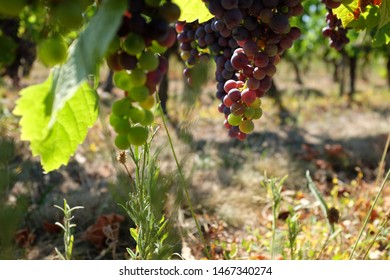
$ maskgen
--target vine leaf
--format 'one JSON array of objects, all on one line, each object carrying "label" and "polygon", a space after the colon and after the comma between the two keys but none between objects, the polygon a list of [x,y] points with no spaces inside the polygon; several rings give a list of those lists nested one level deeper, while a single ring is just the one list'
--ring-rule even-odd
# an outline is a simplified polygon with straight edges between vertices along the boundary
[{"label": "vine leaf", "polygon": [[[386,15],[387,8],[386,8],[388,0],[383,1],[379,0],[344,0],[339,8],[333,9],[333,13],[341,20],[344,27],[359,27],[359,23],[355,23],[363,17],[363,25],[359,28],[371,28],[364,25],[367,24],[374,26],[378,25],[379,19],[377,15],[378,9],[379,6],[383,12],[381,10],[380,13],[384,15],[381,16],[381,20],[380,27],[383,22],[387,20]],[[368,17],[374,14],[375,13],[374,17]]]},{"label": "vine leaf", "polygon": [[77,40],[71,45],[68,59],[62,67],[58,76],[55,80],[55,92],[53,104],[53,109],[51,119],[49,125],[53,125],[56,118],[56,114],[73,95],[83,81],[86,81],[89,75],[95,75],[99,65],[107,50],[122,20],[122,15],[126,9],[127,5],[127,0],[118,0],[114,1],[103,1],[96,14],[91,20],[86,29],[82,32]]},{"label": "vine leaf", "polygon": [[390,23],[387,24],[379,29],[378,30],[375,35],[373,39],[373,47],[379,47],[381,46],[390,44]]},{"label": "vine leaf", "polygon": [[383,0],[379,10],[380,16],[380,22],[378,28],[379,29],[383,27],[389,23],[390,23],[390,1],[388,0]]},{"label": "vine leaf", "polygon": [[40,156],[43,167],[46,172],[54,170],[67,163],[70,157],[76,150],[78,145],[85,139],[88,128],[92,126],[96,120],[98,113],[98,97],[95,90],[91,89],[87,82],[90,75],[95,75],[111,41],[114,37],[122,19],[122,15],[126,9],[128,1],[124,0],[109,1],[102,1],[96,13],[87,26],[80,34],[79,38],[71,45],[68,58],[64,65],[55,68],[45,82],[25,88],[21,92],[14,111],[15,115],[21,116],[20,124],[22,129],[21,136],[22,140],[30,141],[31,149],[34,156]]},{"label": "vine leaf", "polygon": [[200,24],[201,23],[205,22],[213,18],[213,16],[208,10],[205,4],[202,0],[173,0],[173,2],[177,4],[180,7],[181,13],[179,20],[180,21],[192,22],[198,20]]},{"label": "vine leaf", "polygon": [[62,164],[66,164],[70,156],[74,153],[78,146],[85,138],[88,130],[95,122],[98,115],[98,97],[95,90],[91,89],[87,83],[82,84],[72,97],[66,102],[61,110],[57,113],[56,120],[53,124],[49,126],[50,119],[50,115],[45,113],[46,109],[50,106],[51,96],[52,95],[53,75],[51,75],[44,83],[28,87],[20,92],[21,97],[18,99],[14,114],[22,116],[20,122],[22,128],[21,139],[30,141],[30,146],[33,156],[40,156],[43,167],[46,172],[59,168]]},{"label": "vine leaf", "polygon": [[[348,25],[359,17],[360,13],[359,6],[359,1],[361,0],[344,0],[341,5],[337,8],[332,10],[334,11],[333,12],[342,22],[343,27],[347,27]],[[356,13],[359,12],[359,14]]]}]

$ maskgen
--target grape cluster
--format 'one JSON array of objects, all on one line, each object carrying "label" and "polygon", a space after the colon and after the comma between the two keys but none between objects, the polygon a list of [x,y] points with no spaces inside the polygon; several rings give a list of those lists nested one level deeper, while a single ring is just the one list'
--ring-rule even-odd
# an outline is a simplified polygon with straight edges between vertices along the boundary
[{"label": "grape cluster", "polygon": [[161,55],[176,42],[176,33],[171,24],[177,21],[180,15],[180,10],[178,6],[170,1],[165,1],[162,5],[161,0],[131,0],[125,13],[122,18],[122,22],[117,32],[117,36],[112,41],[106,56],[106,61],[110,69],[114,71],[113,79],[115,86],[124,91],[124,97],[113,104],[110,122],[116,132],[115,145],[120,149],[125,150],[131,145],[143,145],[147,140],[149,132],[148,126],[153,122],[154,116],[151,110],[155,102],[154,95],[157,86],[161,83],[163,76],[168,71],[168,61]]},{"label": "grape cluster", "polygon": [[[328,37],[329,37],[330,41],[330,46],[334,48],[339,51],[342,50],[345,45],[349,43],[349,40],[347,36],[347,29],[344,28],[340,19],[337,18],[337,17],[328,6],[328,1],[326,1],[326,3],[328,11],[326,15],[326,20],[327,26],[323,28],[322,32],[323,36]],[[341,4],[341,2],[332,2],[334,3]]]},{"label": "grape cluster", "polygon": [[341,5],[342,1],[343,0],[322,0],[322,3],[324,3],[328,9],[335,9],[339,7]]},{"label": "grape cluster", "polygon": [[[191,68],[201,61],[206,63],[210,60],[210,56],[209,51],[207,48],[208,45],[204,42],[205,32],[203,29],[203,25],[198,23],[198,21],[195,21],[191,23],[181,22],[176,22],[177,39],[179,43],[179,53],[181,58],[185,63],[185,68],[183,72],[184,77],[187,79],[187,83],[192,86],[198,83],[194,79],[193,74]],[[203,39],[199,38],[203,36]],[[199,40],[199,44],[197,40]]]},{"label": "grape cluster", "polygon": [[[189,49],[180,49],[185,55],[187,67],[191,67],[197,59],[192,58],[192,54],[203,53],[209,53],[213,56],[216,63],[217,98],[221,101],[218,110],[225,115],[224,125],[228,130],[229,136],[242,140],[246,138],[247,134],[252,132],[254,128],[253,120],[262,117],[261,98],[272,87],[272,78],[276,71],[276,67],[283,52],[290,48],[295,40],[300,37],[300,30],[296,27],[290,27],[290,18],[303,14],[303,8],[300,0],[203,0],[211,13],[216,17],[211,20],[202,24],[196,23],[185,23],[178,36],[179,42],[185,37],[184,46]],[[191,71],[185,70],[185,74]]]}]

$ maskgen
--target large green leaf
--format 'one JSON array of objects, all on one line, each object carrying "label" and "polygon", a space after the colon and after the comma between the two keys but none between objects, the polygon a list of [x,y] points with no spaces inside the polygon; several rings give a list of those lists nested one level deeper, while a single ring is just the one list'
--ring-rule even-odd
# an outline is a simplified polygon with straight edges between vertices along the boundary
[{"label": "large green leaf", "polygon": [[98,66],[103,58],[110,43],[114,37],[122,19],[122,15],[127,7],[127,0],[104,0],[100,6],[96,14],[92,19],[84,31],[80,35],[78,39],[71,45],[69,57],[65,64],[61,67],[59,75],[55,80],[55,91],[52,114],[50,124],[51,126],[55,122],[56,114],[73,95],[79,86],[83,81],[87,80],[88,76],[96,74]]},{"label": "large green leaf", "polygon": [[197,20],[201,23],[205,22],[213,18],[213,15],[210,13],[202,0],[173,0],[173,2],[177,4],[180,7],[181,13],[179,20],[181,21],[192,22],[196,20]]},{"label": "large green leaf", "polygon": [[68,59],[64,65],[55,68],[51,75],[44,83],[28,87],[21,91],[14,113],[21,116],[22,140],[30,141],[33,156],[40,156],[43,167],[46,172],[53,170],[68,162],[70,156],[74,153],[78,146],[85,138],[88,128],[95,123],[98,112],[98,97],[95,91],[88,87],[87,82],[90,75],[95,75],[108,47],[114,36],[121,22],[122,16],[127,6],[127,0],[107,0],[102,1],[96,14],[89,23],[85,30],[81,32],[79,38],[71,46]]},{"label": "large green leaf", "polygon": [[43,167],[46,172],[56,169],[62,165],[67,163],[70,156],[74,153],[78,146],[85,138],[88,130],[95,122],[98,115],[98,97],[95,90],[91,89],[86,82],[78,88],[72,98],[68,100],[57,114],[56,121],[49,127],[50,115],[45,113],[46,109],[51,105],[51,99],[53,80],[52,74],[44,83],[26,88],[20,92],[21,97],[18,99],[14,114],[22,116],[20,122],[22,128],[21,139],[30,141],[30,146],[33,156],[40,156]]}]

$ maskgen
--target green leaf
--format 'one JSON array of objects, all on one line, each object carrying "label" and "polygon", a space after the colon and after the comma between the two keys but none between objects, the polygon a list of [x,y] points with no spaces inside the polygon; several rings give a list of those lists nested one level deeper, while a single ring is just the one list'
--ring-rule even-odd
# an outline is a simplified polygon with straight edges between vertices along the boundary
[{"label": "green leaf", "polygon": [[390,42],[390,23],[387,23],[386,25],[378,29],[373,39],[373,47],[379,47],[384,45],[388,45]]},{"label": "green leaf", "polygon": [[138,230],[135,228],[130,228],[130,233],[133,238],[137,243],[138,241]]},{"label": "green leaf", "polygon": [[390,1],[388,0],[382,0],[382,3],[379,9],[380,16],[380,20],[379,27],[377,28],[381,28],[390,22]]},{"label": "green leaf", "polygon": [[358,10],[359,4],[359,0],[344,0],[341,5],[337,8],[332,10],[334,11],[333,12],[342,22],[343,27],[347,27],[350,23],[354,21],[355,19],[354,11]]},{"label": "green leaf", "polygon": [[91,20],[86,28],[72,45],[69,52],[69,56],[65,64],[55,68],[51,75],[44,83],[28,87],[21,91],[14,113],[22,117],[20,123],[22,130],[22,140],[30,141],[33,155],[40,156],[43,167],[46,172],[53,170],[68,162],[70,156],[74,153],[78,146],[84,139],[87,133],[87,129],[93,125],[98,115],[97,93],[86,85],[90,75],[95,75],[110,43],[114,37],[122,19],[122,15],[127,6],[127,0],[118,0],[112,1],[106,0],[101,2],[96,14]]},{"label": "green leaf", "polygon": [[375,27],[378,26],[379,22],[379,17],[378,10],[379,12],[379,7],[374,5],[369,5],[371,6],[367,6],[364,12],[360,14],[359,18],[356,20],[352,21],[349,25],[349,27],[352,27],[356,29],[364,29],[369,31]]},{"label": "green leaf", "polygon": [[214,17],[208,10],[205,4],[202,0],[173,0],[173,2],[177,4],[180,7],[181,13],[179,20],[180,21],[192,22],[198,20],[200,24],[209,20]]},{"label": "green leaf", "polygon": [[84,31],[80,35],[78,39],[74,42],[70,48],[69,57],[65,64],[60,68],[60,72],[58,76],[55,80],[55,91],[52,114],[50,124],[51,126],[55,122],[56,114],[73,95],[81,83],[87,80],[89,75],[95,75],[99,65],[105,54],[121,22],[123,14],[127,6],[127,1],[123,0],[109,1],[107,0],[102,2],[96,14],[92,19]]},{"label": "green leaf", "polygon": [[66,164],[71,156],[75,151],[80,143],[85,139],[88,128],[94,124],[98,115],[98,97],[95,90],[92,89],[85,83],[77,90],[72,98],[65,103],[63,108],[58,113],[55,121],[49,128],[50,115],[46,113],[46,108],[51,105],[47,101],[51,99],[52,92],[51,87],[53,83],[53,79],[51,75],[43,84],[28,87],[20,92],[21,96],[17,102],[17,106],[14,111],[14,114],[22,116],[20,123],[22,127],[21,140],[30,141],[30,146],[33,156],[40,156],[43,167],[46,172],[59,168],[62,164]]}]

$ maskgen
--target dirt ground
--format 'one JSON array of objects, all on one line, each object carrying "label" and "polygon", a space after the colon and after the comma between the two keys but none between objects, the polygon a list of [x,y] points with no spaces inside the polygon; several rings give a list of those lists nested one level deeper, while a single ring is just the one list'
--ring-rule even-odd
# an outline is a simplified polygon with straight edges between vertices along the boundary
[{"label": "dirt ground", "polygon": [[[213,94],[215,86],[211,82],[203,87],[201,94],[189,101],[176,70],[171,73],[168,108],[170,119],[168,126],[172,134],[175,150],[184,169],[195,209],[207,240],[215,247],[224,242],[229,245],[252,239],[269,237],[271,202],[266,190],[260,183],[266,178],[281,178],[288,175],[284,185],[282,211],[286,212],[299,192],[303,195],[300,205],[321,220],[318,205],[306,187],[305,173],[308,169],[321,191],[329,196],[336,178],[352,197],[357,190],[353,190],[354,184],[363,173],[363,183],[372,188],[369,194],[375,194],[374,182],[378,172],[378,167],[390,128],[390,92],[383,77],[379,76],[369,83],[359,79],[355,101],[351,103],[338,95],[338,86],[332,81],[331,74],[324,69],[309,71],[304,75],[304,85],[296,85],[290,65],[282,63],[275,78],[276,84],[283,95],[283,102],[289,112],[281,116],[272,99],[264,98],[263,106],[264,116],[256,122],[256,128],[246,141],[241,142],[230,139],[222,125],[224,116],[218,113]],[[126,248],[134,244],[128,232],[131,222],[118,204],[126,201],[128,186],[123,168],[116,161],[117,151],[112,144],[113,134],[107,120],[110,105],[120,93],[111,94],[100,91],[102,109],[99,119],[68,165],[47,174],[43,174],[38,159],[31,157],[27,144],[18,140],[19,129],[15,118],[8,113],[6,125],[1,126],[3,139],[15,139],[15,157],[13,164],[18,170],[11,193],[10,199],[20,193],[28,193],[31,201],[22,225],[19,258],[34,259],[56,259],[55,247],[62,248],[62,234],[52,225],[62,219],[61,212],[52,205],[61,205],[65,197],[71,206],[82,205],[84,209],[75,211],[76,224],[74,257],[78,259],[115,258],[119,259],[126,258]],[[186,258],[203,258],[194,223],[190,216],[187,203],[184,199],[175,220],[183,233],[180,254]],[[98,246],[88,235],[88,229],[102,217],[121,220],[118,242],[115,248],[106,245]],[[155,137],[155,149],[159,151],[159,162],[161,173],[168,177],[178,174],[161,120],[157,117],[156,122],[161,126]],[[12,110],[17,90],[9,89],[3,92],[5,106]],[[43,70],[32,72],[32,77],[24,81],[25,85],[41,80],[43,75]],[[382,196],[384,200],[381,207],[385,210],[390,208],[390,191],[387,187]],[[177,193],[177,180],[173,180],[168,195],[173,201]],[[257,255],[266,255],[265,250],[258,248]],[[387,169],[390,164],[390,155],[385,158]],[[246,258],[249,253],[244,252],[237,257]],[[134,167],[129,162],[130,173]]]}]

